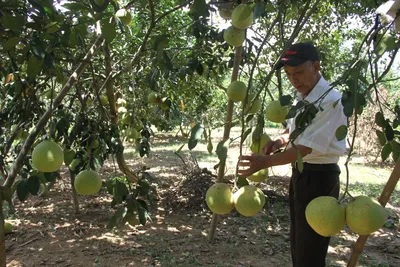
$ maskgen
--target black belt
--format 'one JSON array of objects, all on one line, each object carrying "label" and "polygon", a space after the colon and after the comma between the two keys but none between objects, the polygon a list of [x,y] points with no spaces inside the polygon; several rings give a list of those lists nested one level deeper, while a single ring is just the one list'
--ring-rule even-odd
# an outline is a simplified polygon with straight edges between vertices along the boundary
[{"label": "black belt", "polygon": [[[340,168],[338,164],[334,163],[326,164],[320,164],[306,163],[307,162],[303,163],[303,170],[316,171],[339,171],[340,173]],[[296,168],[297,166],[297,161],[296,163]]]}]

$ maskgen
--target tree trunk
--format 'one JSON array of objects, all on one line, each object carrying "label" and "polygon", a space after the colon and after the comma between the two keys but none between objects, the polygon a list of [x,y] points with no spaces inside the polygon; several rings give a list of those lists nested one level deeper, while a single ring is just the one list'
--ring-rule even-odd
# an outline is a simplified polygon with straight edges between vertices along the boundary
[{"label": "tree trunk", "polygon": [[[385,206],[389,200],[391,195],[393,192],[400,178],[400,159],[396,164],[383,190],[378,200],[382,206]],[[358,238],[356,242],[353,246],[353,251],[350,259],[347,266],[350,267],[355,267],[362,253],[367,240],[369,236],[370,235],[363,235]]]},{"label": "tree trunk", "polygon": [[54,109],[56,110],[70,89],[77,83],[80,76],[88,65],[91,59],[102,43],[104,38],[101,34],[96,40],[81,62],[75,70],[54,100],[52,107],[47,110],[42,116],[36,126],[31,132],[25,141],[22,147],[20,152],[14,162],[11,168],[7,178],[4,184],[4,186],[11,188],[17,175],[22,167],[26,156],[29,152],[33,143],[34,143],[37,136],[40,132],[45,126],[48,121],[51,117]]},{"label": "tree trunk", "polygon": [[[116,102],[113,85],[113,79],[111,76],[106,82],[106,92],[108,99],[110,108],[111,118],[111,122],[116,128],[118,121],[118,115],[116,107]],[[123,149],[121,151],[117,152],[116,157],[119,168],[127,177],[132,183],[137,183],[138,179],[135,173],[131,171],[124,158]],[[110,50],[107,42],[104,46],[106,70],[107,75],[113,73],[112,67],[112,63],[111,61]],[[118,144],[123,148],[123,143],[121,139],[122,138],[118,138]]]},{"label": "tree trunk", "polygon": [[3,207],[3,199],[1,191],[0,194],[0,267],[6,267],[6,260],[5,241],[4,226]]},{"label": "tree trunk", "polygon": [[[227,113],[226,117],[223,138],[223,142],[229,139],[232,121],[233,108],[234,104],[232,100],[228,101]],[[243,49],[241,45],[240,47],[236,47],[234,66],[232,72],[231,81],[236,81],[238,76],[241,61],[242,57],[242,51]],[[214,213],[212,219],[208,238],[209,242],[213,242],[214,240],[215,231],[217,226],[218,220],[218,215]],[[226,159],[221,159],[219,165],[217,181],[215,182],[222,182],[225,174]]]}]

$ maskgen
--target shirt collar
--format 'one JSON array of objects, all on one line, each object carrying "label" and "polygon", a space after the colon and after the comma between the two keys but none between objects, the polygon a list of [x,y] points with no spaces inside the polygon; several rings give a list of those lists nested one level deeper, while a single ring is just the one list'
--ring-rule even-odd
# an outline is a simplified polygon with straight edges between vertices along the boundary
[{"label": "shirt collar", "polygon": [[310,103],[314,102],[320,98],[320,96],[328,90],[330,86],[330,83],[323,78],[321,74],[321,76],[320,79],[314,87],[304,99],[300,93],[297,93],[297,95],[298,99],[302,99]]}]

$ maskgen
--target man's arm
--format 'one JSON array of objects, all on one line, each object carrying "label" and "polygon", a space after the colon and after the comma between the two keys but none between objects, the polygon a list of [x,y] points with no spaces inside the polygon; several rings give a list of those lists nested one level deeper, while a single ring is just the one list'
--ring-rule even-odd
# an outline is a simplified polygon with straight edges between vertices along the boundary
[{"label": "man's arm", "polygon": [[[247,177],[258,171],[269,167],[291,163],[297,161],[297,152],[296,148],[292,147],[282,152],[270,155],[256,155],[258,154],[250,155],[243,155],[239,157],[239,162],[238,164],[239,168],[238,173],[240,176]],[[312,150],[311,148],[301,145],[296,145],[297,148],[301,156],[303,157],[311,152]]]}]

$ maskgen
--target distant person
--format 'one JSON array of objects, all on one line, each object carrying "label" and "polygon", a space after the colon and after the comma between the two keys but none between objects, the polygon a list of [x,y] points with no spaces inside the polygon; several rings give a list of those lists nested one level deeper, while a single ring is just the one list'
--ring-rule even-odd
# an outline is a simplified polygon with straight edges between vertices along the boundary
[{"label": "distant person", "polygon": [[[285,131],[278,139],[269,141],[263,148],[264,155],[253,154],[240,156],[238,175],[246,177],[258,171],[273,166],[292,163],[292,175],[289,188],[290,217],[291,221],[290,232],[290,238],[292,261],[294,267],[324,267],[330,238],[321,236],[310,227],[305,218],[305,209],[309,202],[318,196],[332,196],[338,199],[340,186],[339,178],[340,168],[337,164],[340,158],[346,151],[346,139],[338,141],[335,135],[337,128],[342,125],[347,125],[347,119],[343,112],[343,107],[340,100],[342,96],[338,90],[332,89],[326,96],[319,100],[321,96],[331,88],[329,83],[323,78],[320,72],[320,59],[316,48],[310,43],[298,43],[293,45],[285,52],[277,66],[277,70],[283,67],[288,79],[297,91],[297,98],[294,104],[301,100],[309,103],[318,102],[314,104],[317,108],[321,107],[312,122],[293,142],[303,158],[304,168],[301,173],[297,167],[297,150],[289,143],[289,135],[296,129],[295,118],[287,119],[287,127]],[[271,154],[276,150],[287,145],[287,149],[280,153]]]}]

